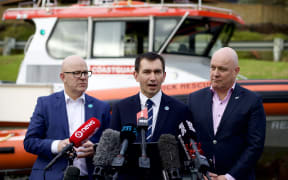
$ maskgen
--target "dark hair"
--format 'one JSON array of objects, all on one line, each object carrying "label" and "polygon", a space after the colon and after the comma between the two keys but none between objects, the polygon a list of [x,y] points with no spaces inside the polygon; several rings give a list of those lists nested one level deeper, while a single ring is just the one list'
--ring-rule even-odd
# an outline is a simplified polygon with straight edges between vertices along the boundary
[{"label": "dark hair", "polygon": [[163,72],[165,72],[165,62],[164,58],[160,55],[156,53],[152,52],[146,52],[148,53],[144,53],[138,56],[135,61],[135,71],[138,72],[139,72],[140,66],[140,64],[141,60],[146,59],[150,61],[154,61],[158,59],[161,61],[162,65]]}]

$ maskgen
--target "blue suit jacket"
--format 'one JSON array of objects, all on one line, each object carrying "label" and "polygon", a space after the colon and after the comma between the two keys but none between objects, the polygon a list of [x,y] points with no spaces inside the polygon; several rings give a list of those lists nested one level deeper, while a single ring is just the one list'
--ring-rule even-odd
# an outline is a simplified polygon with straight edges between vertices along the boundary
[{"label": "blue suit jacket", "polygon": [[[69,128],[67,115],[66,108],[66,104],[64,94],[64,90],[53,94],[49,96],[39,97],[26,134],[24,141],[24,147],[26,151],[34,154],[39,155],[33,166],[30,178],[36,180],[43,179],[43,170],[48,163],[54,158],[55,154],[52,154],[51,149],[51,144],[53,140],[61,140],[69,138]],[[85,94],[85,122],[92,117],[96,117],[101,123],[101,125],[97,132],[89,139],[94,143],[98,142],[103,131],[103,130],[107,128],[110,122],[110,107],[107,103],[103,102]],[[56,161],[56,162],[51,168],[46,171],[46,179],[52,179],[54,180],[59,179],[63,179],[63,174],[68,164],[66,157],[62,157]],[[93,169],[92,158],[86,158],[87,167],[89,176],[92,178]]]},{"label": "blue suit jacket", "polygon": [[255,179],[254,171],[254,167],[257,161],[260,157],[264,147],[266,119],[261,97],[254,93],[236,84],[223,115],[219,126],[216,135],[214,135],[213,127],[212,102],[213,94],[209,87],[202,89],[189,95],[189,107],[192,113],[193,124],[196,130],[198,141],[202,143],[202,148],[206,157],[211,160],[215,157],[215,163],[211,170],[213,172],[220,174],[224,174],[228,173],[238,180],[242,180]]}]

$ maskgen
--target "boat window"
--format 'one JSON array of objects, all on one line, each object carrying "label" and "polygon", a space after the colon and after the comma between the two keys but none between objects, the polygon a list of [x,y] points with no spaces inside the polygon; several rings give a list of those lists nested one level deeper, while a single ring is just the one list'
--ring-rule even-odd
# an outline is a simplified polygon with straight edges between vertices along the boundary
[{"label": "boat window", "polygon": [[234,24],[227,24],[223,25],[223,28],[221,32],[220,31],[219,39],[218,37],[216,43],[214,43],[214,44],[210,52],[209,51],[209,56],[212,56],[216,50],[217,51],[220,47],[221,48],[225,46],[228,46],[229,41],[233,34],[235,26]]},{"label": "boat window", "polygon": [[170,35],[180,19],[181,18],[175,19],[177,18],[155,18],[155,25],[154,42],[154,50],[156,51],[160,50],[161,47],[165,41],[169,36]]},{"label": "boat window", "polygon": [[[206,20],[199,20],[191,19],[187,18],[183,23],[178,30],[164,51],[166,53],[184,54],[191,55],[201,55],[199,56],[207,55],[207,51],[212,48],[211,46],[215,45],[215,43],[219,34],[223,28],[224,23],[217,23]],[[217,48],[216,45],[215,48]]]},{"label": "boat window", "polygon": [[75,20],[59,19],[47,43],[47,49],[49,54],[53,57],[57,59],[62,59],[72,54],[76,54],[83,57],[86,57],[87,45],[88,22],[85,20]]},{"label": "boat window", "polygon": [[129,21],[98,21],[94,22],[93,39],[93,46],[92,57],[133,57],[137,55],[148,51],[148,37],[149,25],[148,21],[134,21]]}]

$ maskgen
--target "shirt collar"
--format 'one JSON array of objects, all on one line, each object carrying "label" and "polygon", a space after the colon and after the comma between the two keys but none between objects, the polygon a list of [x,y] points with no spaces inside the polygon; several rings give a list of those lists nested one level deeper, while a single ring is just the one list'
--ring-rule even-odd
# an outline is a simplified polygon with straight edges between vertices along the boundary
[{"label": "shirt collar", "polygon": [[[235,89],[236,83],[235,81],[232,86],[228,91],[229,93],[229,91],[233,91]],[[212,86],[211,84],[210,89],[214,94],[215,92],[215,91]]]},{"label": "shirt collar", "polygon": [[70,97],[69,96],[64,90],[65,102],[67,103],[75,101],[82,101],[85,105],[85,93],[83,93],[80,97],[75,100],[74,100]]},{"label": "shirt collar", "polygon": [[151,98],[146,97],[140,90],[140,94],[139,92],[140,100],[140,102],[142,107],[146,105],[145,104],[148,98],[149,99],[155,104],[153,105],[159,105],[161,100],[162,95],[162,91],[161,90],[157,93]]}]

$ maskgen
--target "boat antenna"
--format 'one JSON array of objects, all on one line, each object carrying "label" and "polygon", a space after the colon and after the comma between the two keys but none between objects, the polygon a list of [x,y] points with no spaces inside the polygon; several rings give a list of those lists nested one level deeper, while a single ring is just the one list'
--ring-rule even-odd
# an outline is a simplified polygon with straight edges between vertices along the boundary
[{"label": "boat antenna", "polygon": [[198,0],[198,9],[201,10],[202,6],[202,0]]}]

